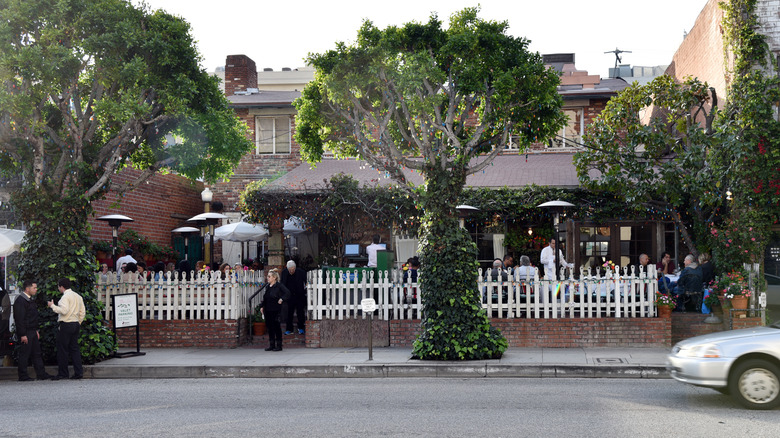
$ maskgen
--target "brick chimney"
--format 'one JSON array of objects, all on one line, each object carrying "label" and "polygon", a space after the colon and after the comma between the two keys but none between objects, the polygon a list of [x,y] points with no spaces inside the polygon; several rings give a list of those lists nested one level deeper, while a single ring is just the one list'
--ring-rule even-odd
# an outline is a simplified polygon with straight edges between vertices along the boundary
[{"label": "brick chimney", "polygon": [[254,61],[245,55],[228,55],[226,59],[225,70],[225,92],[227,96],[233,95],[238,91],[245,91],[249,88],[257,88],[257,74],[256,65]]}]

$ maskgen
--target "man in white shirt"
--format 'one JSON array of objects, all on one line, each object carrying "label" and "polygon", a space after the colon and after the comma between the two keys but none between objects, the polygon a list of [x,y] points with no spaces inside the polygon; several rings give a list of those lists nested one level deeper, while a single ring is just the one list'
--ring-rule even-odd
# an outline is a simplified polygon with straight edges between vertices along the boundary
[{"label": "man in white shirt", "polygon": [[377,267],[377,251],[385,248],[379,244],[380,240],[380,235],[377,234],[373,236],[372,244],[366,247],[366,252],[368,257],[368,261],[367,266],[370,267]]},{"label": "man in white shirt", "polygon": [[121,267],[126,264],[131,263],[137,263],[136,259],[132,258],[133,251],[130,247],[125,250],[125,255],[117,259],[116,263],[115,268],[118,274],[121,272]]},{"label": "man in white shirt", "polygon": [[48,307],[58,315],[57,345],[58,379],[68,379],[69,375],[68,367],[69,359],[73,364],[74,374],[70,379],[80,379],[84,376],[80,350],[78,343],[80,327],[85,317],[85,307],[82,297],[71,289],[71,281],[67,278],[61,278],[58,282],[58,290],[63,294],[57,305],[52,300],[47,303]]},{"label": "man in white shirt", "polygon": [[[540,257],[540,262],[544,265],[545,279],[556,279],[555,258],[556,239],[550,239],[549,245],[542,250]],[[562,267],[566,267],[573,268],[573,264],[567,263],[561,250],[558,250],[559,258],[559,265]]]}]

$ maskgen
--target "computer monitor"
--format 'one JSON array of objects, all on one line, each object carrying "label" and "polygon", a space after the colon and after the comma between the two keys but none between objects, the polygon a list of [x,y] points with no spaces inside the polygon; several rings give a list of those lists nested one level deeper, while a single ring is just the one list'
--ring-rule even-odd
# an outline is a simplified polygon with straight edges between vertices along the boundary
[{"label": "computer monitor", "polygon": [[345,246],[344,255],[347,256],[359,256],[360,254],[360,245],[358,244],[346,244]]},{"label": "computer monitor", "polygon": [[387,244],[385,243],[380,243],[378,244],[377,244],[380,248],[382,250],[387,250]]}]

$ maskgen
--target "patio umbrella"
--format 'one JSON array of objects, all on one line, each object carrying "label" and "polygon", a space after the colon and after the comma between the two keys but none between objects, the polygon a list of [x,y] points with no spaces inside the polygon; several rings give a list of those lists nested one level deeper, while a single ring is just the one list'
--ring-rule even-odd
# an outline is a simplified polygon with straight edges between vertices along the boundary
[{"label": "patio umbrella", "polygon": [[215,240],[220,240],[236,242],[242,242],[266,240],[268,237],[268,231],[263,225],[254,225],[241,221],[221,226],[215,229],[215,233],[214,236]]},{"label": "patio umbrella", "polygon": [[26,232],[22,230],[6,229],[0,229],[0,257],[5,257],[19,250],[20,246]]},{"label": "patio umbrella", "polygon": [[306,230],[303,224],[303,220],[294,216],[292,216],[284,221],[283,233],[286,235],[296,235],[304,233]]},{"label": "patio umbrella", "polygon": [[25,231],[21,230],[7,229],[0,229],[0,257],[4,257],[4,282],[3,286],[7,291],[7,256],[19,250],[22,241],[25,235]]}]

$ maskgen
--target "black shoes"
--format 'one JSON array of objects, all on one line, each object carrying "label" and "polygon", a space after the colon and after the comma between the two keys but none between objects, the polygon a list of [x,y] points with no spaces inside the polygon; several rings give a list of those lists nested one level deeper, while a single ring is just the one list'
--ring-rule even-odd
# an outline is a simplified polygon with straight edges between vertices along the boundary
[{"label": "black shoes", "polygon": [[39,377],[37,377],[36,380],[55,380],[54,377],[54,376],[46,374]]},{"label": "black shoes", "polygon": [[270,346],[264,349],[266,350],[263,351],[274,351],[275,349],[275,347],[274,346]]},{"label": "black shoes", "polygon": [[83,376],[81,375],[75,375],[70,377],[70,380],[79,380],[83,378]]},{"label": "black shoes", "polygon": [[32,381],[35,380],[29,377],[21,377],[20,376],[19,381]]}]

